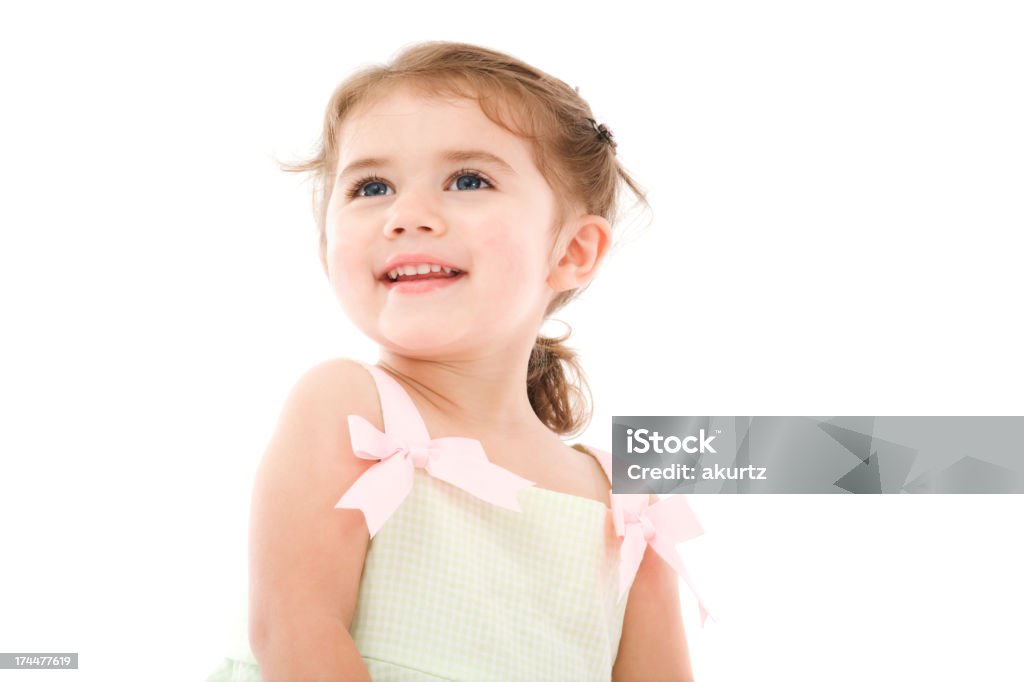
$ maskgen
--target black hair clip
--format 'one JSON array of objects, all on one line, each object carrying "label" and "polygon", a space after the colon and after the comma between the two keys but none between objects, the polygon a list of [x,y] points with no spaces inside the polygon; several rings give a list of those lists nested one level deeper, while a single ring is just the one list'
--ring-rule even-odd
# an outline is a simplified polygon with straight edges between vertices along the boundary
[{"label": "black hair clip", "polygon": [[601,138],[609,144],[610,144],[613,150],[618,146],[614,139],[612,131],[604,124],[598,124],[596,120],[588,117],[587,119]]}]

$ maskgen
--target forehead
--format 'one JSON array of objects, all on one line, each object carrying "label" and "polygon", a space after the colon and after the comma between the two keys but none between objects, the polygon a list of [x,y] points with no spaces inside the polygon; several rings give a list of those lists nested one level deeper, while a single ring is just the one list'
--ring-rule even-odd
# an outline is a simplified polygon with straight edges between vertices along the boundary
[{"label": "forehead", "polygon": [[437,161],[441,151],[462,150],[481,150],[499,157],[508,163],[516,173],[527,171],[532,165],[531,150],[527,142],[489,119],[474,100],[462,98],[446,98],[423,95],[409,88],[399,88],[354,109],[338,129],[339,153],[337,169],[341,170],[353,162],[368,158],[385,158],[404,163]]}]

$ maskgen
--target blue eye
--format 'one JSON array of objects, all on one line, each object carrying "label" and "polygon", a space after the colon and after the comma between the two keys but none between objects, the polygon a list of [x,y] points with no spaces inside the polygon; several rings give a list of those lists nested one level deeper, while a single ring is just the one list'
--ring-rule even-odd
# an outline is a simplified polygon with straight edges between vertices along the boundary
[{"label": "blue eye", "polygon": [[[479,189],[479,183],[482,182],[489,185],[490,183],[478,174],[473,172],[462,172],[456,178],[456,185],[461,189]],[[465,186],[461,181],[466,178],[468,178],[472,181],[469,187]]]},{"label": "blue eye", "polygon": [[376,189],[369,192],[369,195],[378,195],[387,193],[387,186],[383,182],[379,181],[373,181],[366,184],[370,187],[376,187]]},{"label": "blue eye", "polygon": [[[350,198],[382,196],[387,194],[388,187],[385,180],[375,175],[370,175],[360,179],[351,185],[347,193]],[[454,174],[449,181],[449,186],[453,180],[457,189],[462,190],[475,190],[495,187],[494,183],[478,172],[468,169],[462,169]],[[481,187],[482,182],[487,187]],[[363,190],[370,190],[365,194]],[[468,182],[463,181],[468,178]]]},{"label": "blue eye", "polygon": [[[350,198],[354,198],[358,196],[374,196],[386,194],[387,189],[386,185],[382,179],[376,176],[367,176],[355,182],[350,188],[347,193]],[[360,191],[369,186],[370,187],[376,186],[379,188],[367,195],[362,194]]]}]

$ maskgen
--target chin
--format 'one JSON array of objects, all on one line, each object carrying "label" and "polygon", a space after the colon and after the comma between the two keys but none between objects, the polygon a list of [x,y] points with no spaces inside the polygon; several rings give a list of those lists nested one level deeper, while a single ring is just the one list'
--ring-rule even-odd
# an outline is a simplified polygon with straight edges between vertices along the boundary
[{"label": "chin", "polygon": [[432,322],[418,325],[405,324],[387,325],[380,325],[377,330],[382,344],[396,349],[401,352],[421,354],[433,351],[439,352],[453,350],[463,336],[450,327]]}]

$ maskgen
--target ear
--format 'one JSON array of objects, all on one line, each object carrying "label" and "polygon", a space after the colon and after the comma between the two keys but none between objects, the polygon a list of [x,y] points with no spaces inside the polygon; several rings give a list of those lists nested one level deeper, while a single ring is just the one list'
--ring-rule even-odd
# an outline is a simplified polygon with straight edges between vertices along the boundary
[{"label": "ear", "polygon": [[597,215],[584,215],[567,225],[555,246],[554,261],[548,280],[549,286],[557,292],[578,288],[587,284],[594,276],[602,260],[606,256],[611,243],[611,227],[606,219]]}]

